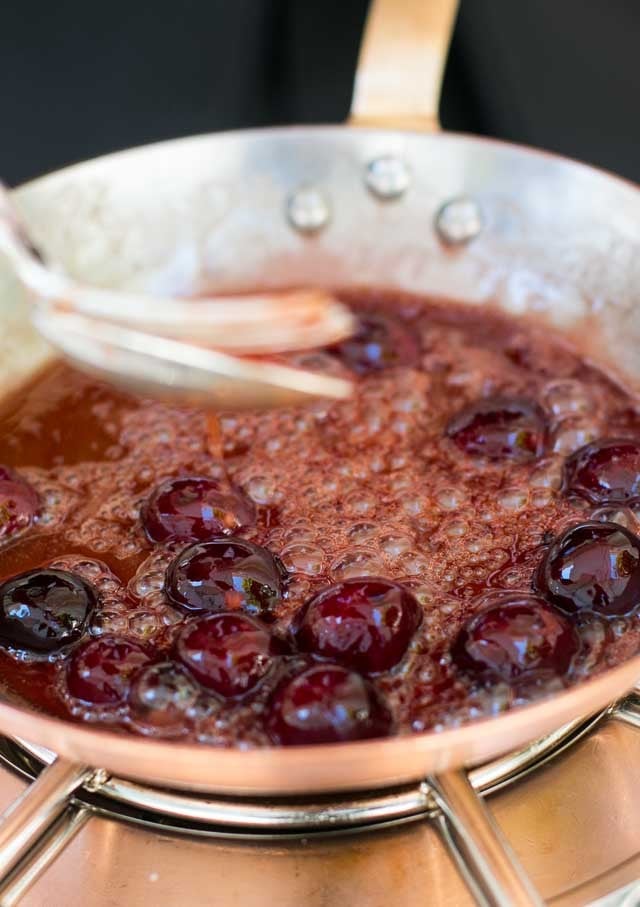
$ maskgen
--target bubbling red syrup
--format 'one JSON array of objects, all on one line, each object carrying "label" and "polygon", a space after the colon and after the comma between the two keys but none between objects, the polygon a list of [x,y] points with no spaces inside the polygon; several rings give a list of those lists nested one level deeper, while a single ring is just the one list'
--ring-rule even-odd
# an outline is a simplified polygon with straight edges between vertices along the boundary
[{"label": "bubbling red syrup", "polygon": [[0,413],[0,684],[6,698],[58,716],[127,732],[221,746],[255,747],[344,741],[449,727],[548,695],[636,654],[640,648],[640,402],[584,360],[558,335],[495,312],[395,294],[356,291],[343,295],[361,321],[354,337],[329,349],[286,357],[295,364],[354,377],[355,394],[344,402],[319,401],[290,410],[210,414],[123,394],[58,364],[4,403]]}]

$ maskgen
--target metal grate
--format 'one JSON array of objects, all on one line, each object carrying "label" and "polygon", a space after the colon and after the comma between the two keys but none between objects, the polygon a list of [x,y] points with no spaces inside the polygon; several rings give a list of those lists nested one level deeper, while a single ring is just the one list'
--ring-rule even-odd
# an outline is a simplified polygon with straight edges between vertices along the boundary
[{"label": "metal grate", "polygon": [[52,862],[89,817],[96,814],[136,824],[155,831],[203,837],[263,841],[285,838],[305,838],[370,831],[407,822],[433,821],[478,903],[493,907],[533,907],[542,903],[514,858],[485,805],[484,797],[525,778],[591,732],[601,721],[616,719],[640,727],[640,699],[635,693],[608,710],[570,724],[520,750],[469,772],[452,772],[393,790],[360,792],[337,797],[291,798],[238,798],[150,787],[132,780],[110,777],[103,771],[65,763],[48,750],[22,741],[0,737],[0,764],[33,782],[5,814],[0,829],[0,902],[8,907],[18,902],[26,890]]}]

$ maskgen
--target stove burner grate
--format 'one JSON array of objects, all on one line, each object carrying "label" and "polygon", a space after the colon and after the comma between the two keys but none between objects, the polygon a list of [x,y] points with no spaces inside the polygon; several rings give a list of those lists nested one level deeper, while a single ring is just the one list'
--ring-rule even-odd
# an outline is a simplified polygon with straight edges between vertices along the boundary
[{"label": "stove burner grate", "polygon": [[[74,792],[73,801],[78,807],[166,831],[216,837],[233,837],[246,840],[283,837],[307,837],[314,834],[363,831],[434,816],[438,811],[432,784],[427,781],[397,788],[342,795],[315,796],[311,798],[244,798],[204,794],[152,787],[130,780],[110,777],[100,784],[98,790],[88,790],[85,785]],[[590,731],[602,719],[604,712],[584,720],[576,721],[521,749],[470,772],[469,777],[475,791],[487,795],[517,781],[555,757]],[[55,759],[54,754],[44,748],[9,738],[0,738],[0,760],[24,777],[33,780]]]},{"label": "stove burner grate", "polygon": [[521,749],[468,772],[454,771],[400,788],[309,798],[238,798],[151,787],[133,780],[109,777],[105,771],[72,765],[47,750],[18,739],[0,738],[0,763],[32,783],[4,815],[0,827],[0,903],[5,907],[15,904],[93,814],[140,825],[155,832],[213,838],[262,841],[286,838],[306,838],[371,831],[408,822],[433,821],[477,901],[488,907],[538,907],[542,904],[484,804],[484,797],[521,780],[562,753],[604,721],[615,719],[640,728],[640,694],[633,693],[611,708],[583,720],[575,721]]}]

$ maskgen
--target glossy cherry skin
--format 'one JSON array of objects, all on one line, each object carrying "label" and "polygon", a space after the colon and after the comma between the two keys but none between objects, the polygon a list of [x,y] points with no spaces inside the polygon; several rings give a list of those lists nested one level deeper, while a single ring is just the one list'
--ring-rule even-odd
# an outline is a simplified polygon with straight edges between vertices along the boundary
[{"label": "glossy cherry skin", "polygon": [[447,434],[462,452],[474,456],[481,456],[493,460],[531,461],[542,455],[546,441],[546,421],[544,412],[535,402],[521,398],[489,397],[474,402],[456,414],[447,426]]},{"label": "glossy cherry skin", "polygon": [[630,439],[605,439],[590,443],[579,449],[566,461],[564,471],[564,485],[565,491],[577,494],[595,504],[627,504],[640,502],[640,443]]},{"label": "glossy cherry skin", "polygon": [[346,366],[357,374],[364,375],[395,367],[411,367],[417,362],[419,355],[419,347],[411,333],[399,322],[375,313],[369,313],[358,316],[358,326],[354,334],[347,339],[331,347],[330,351],[340,359]]},{"label": "glossy cherry skin", "polygon": [[254,690],[271,669],[274,662],[274,658],[282,649],[272,635],[257,621],[242,613],[222,613],[206,617],[188,625],[180,632],[176,641],[176,654],[178,659],[198,681],[201,685],[225,698],[240,697]]},{"label": "glossy cherry skin", "polygon": [[240,538],[220,537],[210,541],[188,547],[177,556],[168,568],[165,583],[165,590],[168,597],[175,605],[187,611],[199,611],[244,610],[270,620],[283,592],[285,570],[268,550]]},{"label": "glossy cherry skin", "polygon": [[585,522],[569,528],[553,542],[534,577],[534,587],[558,608],[569,614],[585,611],[594,612],[605,617],[617,617],[634,613],[640,606],[640,539],[621,525],[607,522]]},{"label": "glossy cherry skin", "polygon": [[33,653],[48,653],[57,651],[80,639],[96,605],[96,597],[92,588],[81,578],[67,571],[50,569],[38,569],[23,573],[0,584],[0,644]]},{"label": "glossy cherry skin", "polygon": [[30,526],[39,515],[41,504],[39,496],[33,487],[7,466],[0,466],[0,540]]},{"label": "glossy cherry skin", "polygon": [[365,674],[371,674],[389,670],[402,659],[422,618],[422,611],[417,601],[409,591],[400,585],[385,579],[364,577],[350,579],[321,591],[304,606],[294,623],[294,636],[299,649],[345,665]]},{"label": "glossy cherry skin", "polygon": [[223,491],[219,482],[212,478],[204,476],[191,476],[167,480],[158,486],[152,493],[141,509],[141,516],[144,530],[149,539],[154,542],[185,541],[203,541],[254,523],[255,513],[253,506],[236,490]]},{"label": "glossy cherry skin", "polygon": [[270,703],[267,719],[267,729],[274,742],[287,746],[326,743],[363,739],[389,735],[392,725],[391,716],[369,683],[360,675],[342,666],[320,663],[279,684]]},{"label": "glossy cherry skin", "polygon": [[129,696],[133,677],[141,669],[151,663],[153,657],[151,651],[142,645],[130,640],[111,636],[102,636],[86,642],[73,652],[68,664],[66,678],[67,688],[72,697],[90,704],[111,706],[125,703]]},{"label": "glossy cherry skin", "polygon": [[457,668],[470,675],[516,683],[523,680],[566,675],[580,646],[579,637],[571,622],[562,614],[537,596],[524,593],[511,593],[497,599],[495,604],[473,616],[462,629],[455,641],[451,651],[453,662]]}]

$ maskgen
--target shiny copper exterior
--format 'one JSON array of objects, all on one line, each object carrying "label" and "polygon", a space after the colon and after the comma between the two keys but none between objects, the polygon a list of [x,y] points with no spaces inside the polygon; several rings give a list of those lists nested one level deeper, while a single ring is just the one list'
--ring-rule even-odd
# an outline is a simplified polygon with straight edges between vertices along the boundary
[{"label": "shiny copper exterior", "polygon": [[[79,831],[66,850],[24,896],[20,907],[140,907],[151,902],[157,907],[173,907],[177,904],[209,905],[214,879],[216,902],[227,907],[264,907],[275,902],[283,907],[322,907],[343,903],[359,907],[382,907],[392,903],[408,907],[471,907],[474,903],[431,822],[419,821],[382,831],[346,836],[253,842],[214,840],[165,834],[95,815],[81,819]],[[640,888],[632,882],[640,876],[640,796],[635,769],[640,759],[640,734],[618,722],[607,721],[548,765],[491,797],[488,804],[539,891],[551,907],[583,907],[616,890],[632,885],[631,891],[610,896],[605,907],[630,907],[640,901]],[[0,809],[4,809],[21,791],[25,783],[0,766]],[[1,900],[8,907],[15,901]]]}]

